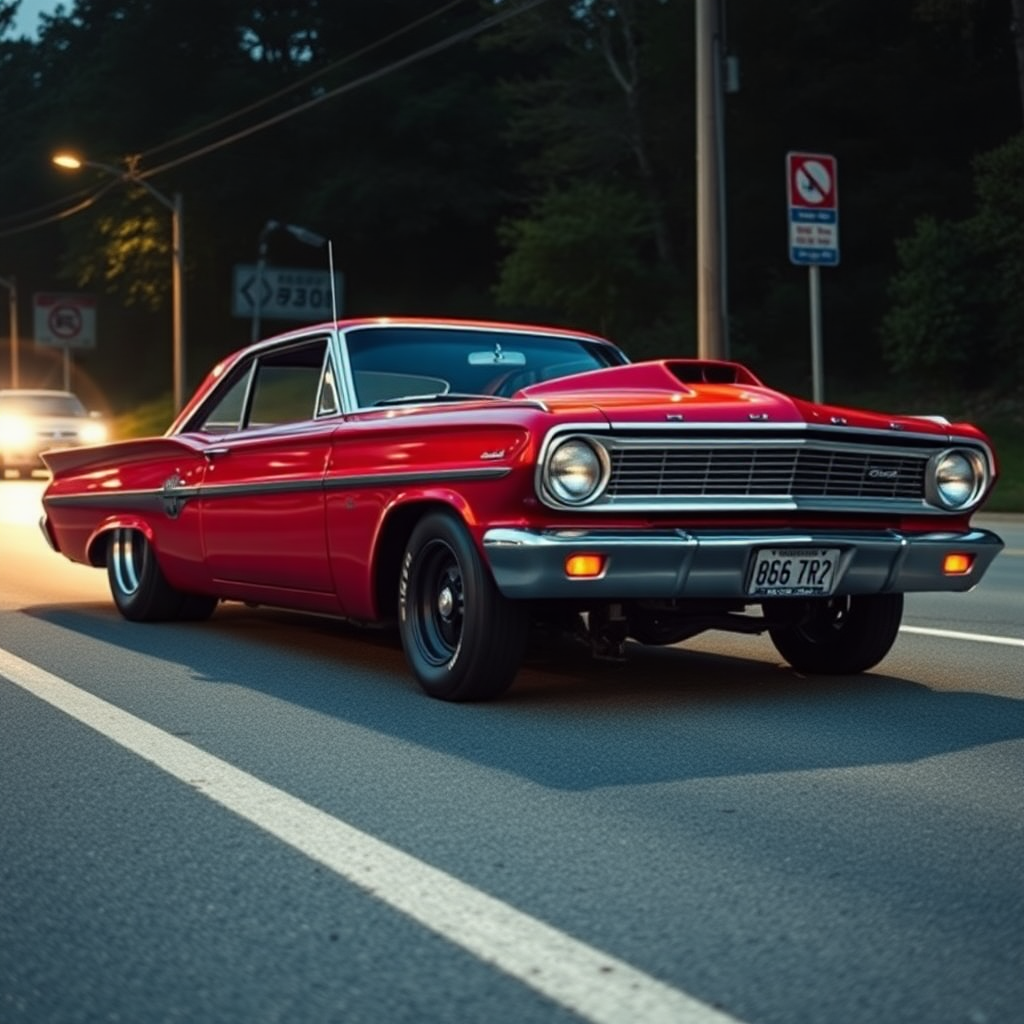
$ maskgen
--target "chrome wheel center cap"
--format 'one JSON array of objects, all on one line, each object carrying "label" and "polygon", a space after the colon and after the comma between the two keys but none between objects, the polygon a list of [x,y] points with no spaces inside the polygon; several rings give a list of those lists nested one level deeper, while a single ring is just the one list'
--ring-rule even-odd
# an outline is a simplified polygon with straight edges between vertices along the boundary
[{"label": "chrome wheel center cap", "polygon": [[452,593],[451,588],[446,586],[440,592],[438,598],[438,609],[439,613],[443,618],[447,619],[451,617],[454,607],[454,597]]}]

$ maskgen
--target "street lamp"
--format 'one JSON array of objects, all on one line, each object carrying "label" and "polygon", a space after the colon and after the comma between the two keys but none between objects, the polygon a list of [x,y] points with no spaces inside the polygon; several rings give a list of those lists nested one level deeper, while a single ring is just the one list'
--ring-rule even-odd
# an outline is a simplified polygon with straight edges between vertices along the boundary
[{"label": "street lamp", "polygon": [[185,354],[184,319],[184,243],[182,221],[183,204],[181,193],[175,192],[172,200],[159,191],[141,176],[137,168],[135,158],[128,158],[123,169],[99,162],[83,160],[65,151],[53,156],[52,161],[56,166],[70,170],[77,170],[83,167],[94,168],[112,176],[127,184],[140,186],[172,213],[172,294],[173,316],[173,403],[175,415],[184,405]]},{"label": "street lamp", "polygon": [[279,230],[285,231],[304,244],[315,247],[325,245],[328,239],[312,231],[297,225],[287,224],[271,219],[266,222],[258,238],[258,256],[255,285],[255,292],[251,330],[251,341],[256,342],[259,338],[263,301],[262,292],[268,245],[270,235]]}]

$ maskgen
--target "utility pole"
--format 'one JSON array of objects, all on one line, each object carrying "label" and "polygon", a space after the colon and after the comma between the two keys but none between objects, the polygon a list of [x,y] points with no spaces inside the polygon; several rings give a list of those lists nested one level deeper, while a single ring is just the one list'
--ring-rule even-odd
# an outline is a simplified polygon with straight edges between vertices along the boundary
[{"label": "utility pole", "polygon": [[723,60],[720,9],[720,0],[695,0],[696,82],[697,226],[697,318],[698,354],[701,358],[716,359],[727,358],[724,259],[724,199],[722,195],[723,134],[722,127],[722,80]]},{"label": "utility pole", "polygon": [[19,346],[18,323],[18,308],[16,282],[14,277],[8,278],[0,277],[0,286],[7,288],[9,293],[10,325],[10,362],[11,368],[10,387],[15,388],[19,387]]}]

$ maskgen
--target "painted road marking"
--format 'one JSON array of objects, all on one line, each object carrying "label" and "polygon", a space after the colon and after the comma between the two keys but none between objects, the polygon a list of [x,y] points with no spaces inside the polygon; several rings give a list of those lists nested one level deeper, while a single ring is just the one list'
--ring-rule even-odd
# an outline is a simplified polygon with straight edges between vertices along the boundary
[{"label": "painted road marking", "polygon": [[961,632],[932,628],[908,626],[900,626],[901,632],[959,640],[963,640],[1001,645],[1024,647],[1024,639],[1009,637]]},{"label": "painted road marking", "polygon": [[266,783],[131,714],[0,648],[0,676],[105,736],[456,945],[594,1024],[738,1024],[736,1019],[551,926],[524,913]]}]

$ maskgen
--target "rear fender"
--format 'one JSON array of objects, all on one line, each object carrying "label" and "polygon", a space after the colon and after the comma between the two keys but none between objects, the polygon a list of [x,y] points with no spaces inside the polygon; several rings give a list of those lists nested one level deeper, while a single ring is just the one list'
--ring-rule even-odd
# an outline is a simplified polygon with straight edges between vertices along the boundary
[{"label": "rear fender", "polygon": [[114,531],[120,529],[134,529],[142,533],[153,548],[159,561],[159,553],[154,542],[154,533],[148,521],[138,516],[122,515],[104,520],[89,537],[86,548],[89,565],[96,567],[105,567],[107,548]]},{"label": "rear fender", "polygon": [[55,479],[91,472],[113,466],[123,468],[135,463],[151,462],[163,458],[180,458],[184,453],[199,457],[203,447],[195,440],[181,436],[122,440],[102,445],[50,450],[42,453],[41,458]]}]

